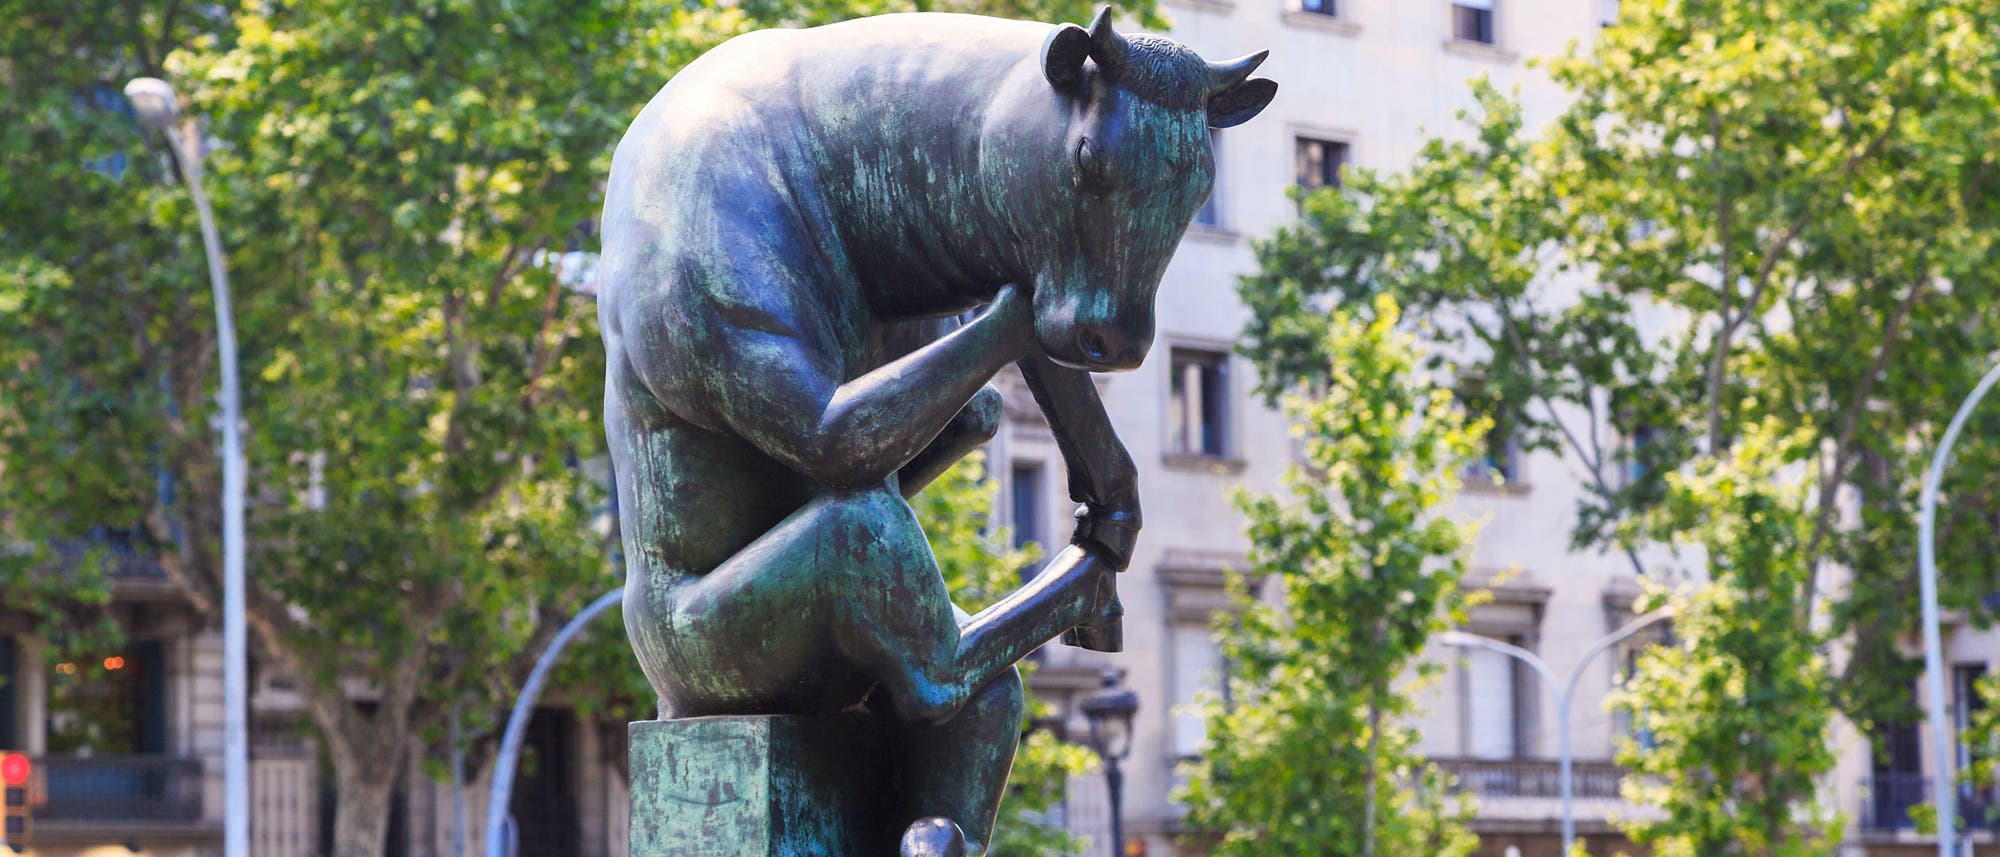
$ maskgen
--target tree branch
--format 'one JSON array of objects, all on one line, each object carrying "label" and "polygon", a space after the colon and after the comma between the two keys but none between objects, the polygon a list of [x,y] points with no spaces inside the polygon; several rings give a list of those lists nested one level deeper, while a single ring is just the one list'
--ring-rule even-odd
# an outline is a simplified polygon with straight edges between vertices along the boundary
[{"label": "tree branch", "polygon": [[1884,324],[1882,340],[1868,369],[1858,382],[1853,397],[1847,404],[1828,466],[1822,470],[1819,505],[1806,551],[1809,570],[1802,605],[1808,619],[1818,595],[1818,579],[1822,561],[1819,548],[1830,531],[1836,509],[1838,486],[1844,482],[1856,456],[1853,441],[1875,383],[1884,370],[1896,346],[1901,327],[1930,278],[1927,271],[1921,271]]},{"label": "tree branch", "polygon": [[1707,380],[1709,452],[1718,453],[1722,446],[1722,388],[1727,356],[1735,327],[1731,306],[1734,289],[1731,279],[1733,255],[1733,205],[1720,164],[1722,149],[1722,127],[1719,112],[1712,107],[1709,112],[1712,139],[1711,168],[1717,179],[1717,220],[1720,315],[1721,326],[1717,333]]},{"label": "tree branch", "polygon": [[[1609,503],[1616,492],[1609,485],[1602,472],[1601,445],[1595,454],[1585,449],[1578,436],[1562,418],[1546,392],[1546,385],[1535,384],[1535,397],[1543,406],[1551,423],[1556,426],[1589,474],[1598,494]],[[1503,334],[1519,352],[1524,347],[1519,333],[1514,324],[1510,301],[1503,298],[1500,302],[1500,322]],[[1646,568],[1633,547],[1622,544],[1620,548],[1638,577],[1648,577]]]}]

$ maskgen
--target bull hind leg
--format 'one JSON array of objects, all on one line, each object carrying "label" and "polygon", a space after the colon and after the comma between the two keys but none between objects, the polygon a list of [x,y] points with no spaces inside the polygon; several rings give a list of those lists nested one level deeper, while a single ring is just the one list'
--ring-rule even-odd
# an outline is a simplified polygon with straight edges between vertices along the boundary
[{"label": "bull hind leg", "polygon": [[861,700],[869,682],[877,684],[902,739],[903,823],[928,816],[951,820],[916,831],[938,857],[952,855],[950,832],[962,828],[974,856],[991,844],[993,824],[1018,742],[1025,704],[1015,662],[1064,630],[1101,613],[1114,571],[1077,547],[1065,550],[1026,587],[975,617],[956,612],[921,527],[906,502],[887,485],[875,489],[832,493],[817,498],[713,571],[671,586],[640,585],[632,597],[634,642],[663,696],[673,716],[838,710]]},{"label": "bull hind leg", "polygon": [[[956,716],[935,724],[904,724],[900,737],[901,781],[906,818],[920,819],[906,833],[903,843],[904,857],[944,857],[957,848],[970,855],[983,854],[992,841],[995,819],[1015,756],[1026,711],[1025,695],[1018,669],[1008,669],[975,692]],[[938,819],[947,819],[956,825],[940,824]]]}]

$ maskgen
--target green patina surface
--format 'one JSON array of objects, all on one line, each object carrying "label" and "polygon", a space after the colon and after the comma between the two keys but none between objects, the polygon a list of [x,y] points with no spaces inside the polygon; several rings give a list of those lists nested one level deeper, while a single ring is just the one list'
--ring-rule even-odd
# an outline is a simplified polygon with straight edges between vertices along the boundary
[{"label": "green patina surface", "polygon": [[[1015,663],[1052,639],[1107,652],[1123,646],[1115,573],[1127,565],[1141,523],[1136,472],[1089,375],[1137,368],[1152,344],[1157,288],[1178,239],[1213,184],[1211,129],[1244,123],[1269,103],[1277,85],[1251,76],[1262,53],[1215,63],[1168,39],[1117,33],[1107,7],[1086,29],[950,14],[906,14],[740,36],[687,66],[640,113],[613,156],[603,220],[598,309],[607,352],[606,430],[616,474],[628,577],[624,612],[635,653],[669,717],[703,718],[634,726],[634,855],[893,854],[897,839],[877,836],[878,819],[894,818],[904,857],[984,855],[1020,734],[1025,703]],[[1021,590],[971,617],[957,610],[907,498],[995,432],[1001,403],[987,383],[1010,364],[1018,366],[1062,453],[1081,512],[1072,540]],[[856,710],[863,720],[816,719]]]},{"label": "green patina surface", "polygon": [[638,722],[630,725],[631,820],[630,855],[634,857],[831,857],[893,854],[899,827],[887,812],[894,792],[881,784],[893,781],[890,749],[877,719],[857,715],[717,717]]}]

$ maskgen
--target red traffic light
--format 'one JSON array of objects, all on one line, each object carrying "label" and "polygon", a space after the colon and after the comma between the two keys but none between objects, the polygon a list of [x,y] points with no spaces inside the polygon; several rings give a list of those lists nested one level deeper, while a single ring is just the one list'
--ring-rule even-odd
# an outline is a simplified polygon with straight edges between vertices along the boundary
[{"label": "red traffic light", "polygon": [[10,753],[0,757],[0,781],[9,786],[18,786],[26,783],[31,773],[31,761],[26,755],[17,753]]}]

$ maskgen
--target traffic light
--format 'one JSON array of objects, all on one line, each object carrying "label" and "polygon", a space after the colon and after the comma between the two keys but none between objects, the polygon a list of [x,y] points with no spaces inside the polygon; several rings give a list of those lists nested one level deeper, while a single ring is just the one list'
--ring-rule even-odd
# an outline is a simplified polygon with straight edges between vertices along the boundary
[{"label": "traffic light", "polygon": [[26,844],[31,830],[30,805],[28,792],[32,766],[31,760],[24,754],[12,752],[0,752],[0,844],[11,846],[17,851]]}]

